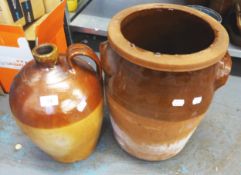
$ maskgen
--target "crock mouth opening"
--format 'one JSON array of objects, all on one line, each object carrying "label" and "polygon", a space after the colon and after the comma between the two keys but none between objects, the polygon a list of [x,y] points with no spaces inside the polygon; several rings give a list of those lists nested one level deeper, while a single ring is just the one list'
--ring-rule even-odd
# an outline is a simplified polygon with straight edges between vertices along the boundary
[{"label": "crock mouth opening", "polygon": [[133,47],[135,46],[145,50],[160,54],[168,54],[172,55],[179,54],[189,54],[197,52],[205,49],[209,47],[213,43],[215,38],[215,34],[212,28],[208,23],[197,16],[191,14],[187,12],[176,9],[166,8],[161,9],[155,8],[157,9],[146,9],[141,11],[135,12],[124,18],[120,24],[121,32],[125,39],[129,41]]},{"label": "crock mouth opening", "polygon": [[170,4],[155,3],[153,4],[146,4],[130,7],[120,12],[111,19],[108,30],[108,39],[113,49],[124,58],[134,63],[151,69],[158,70],[180,72],[184,71],[197,70],[204,68],[216,63],[218,61],[224,56],[227,51],[228,45],[228,35],[224,27],[213,18],[204,13],[186,6]]}]

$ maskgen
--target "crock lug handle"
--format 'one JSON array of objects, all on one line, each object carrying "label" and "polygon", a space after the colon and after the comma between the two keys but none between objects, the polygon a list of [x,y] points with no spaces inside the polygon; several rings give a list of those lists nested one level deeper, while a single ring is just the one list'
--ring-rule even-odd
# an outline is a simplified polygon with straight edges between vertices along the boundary
[{"label": "crock lug handle", "polygon": [[223,58],[223,59],[218,62],[217,64],[218,68],[216,77],[215,86],[215,90],[219,88],[224,85],[227,81],[229,75],[231,71],[232,63],[231,57],[230,56],[228,52],[227,52]]},{"label": "crock lug handle", "polygon": [[103,41],[105,42],[100,43],[99,49],[100,51],[100,55],[102,68],[106,75],[110,77],[112,76],[113,72],[111,68],[111,66],[108,56],[109,42],[107,41]]}]

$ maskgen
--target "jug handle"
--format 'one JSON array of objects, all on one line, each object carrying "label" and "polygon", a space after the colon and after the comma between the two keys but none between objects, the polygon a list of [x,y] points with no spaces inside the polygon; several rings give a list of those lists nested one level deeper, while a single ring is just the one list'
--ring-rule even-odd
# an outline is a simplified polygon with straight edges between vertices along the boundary
[{"label": "jug handle", "polygon": [[232,63],[231,57],[230,56],[228,52],[227,52],[223,58],[223,59],[218,62],[217,64],[218,68],[216,76],[215,86],[215,90],[216,90],[222,86],[226,83],[229,75],[231,71]]},{"label": "jug handle", "polygon": [[98,75],[100,80],[102,80],[102,70],[100,61],[98,57],[92,49],[86,45],[77,43],[79,44],[74,44],[70,45],[67,51],[67,61],[71,69],[73,69],[73,59],[77,56],[86,56],[95,62]]}]

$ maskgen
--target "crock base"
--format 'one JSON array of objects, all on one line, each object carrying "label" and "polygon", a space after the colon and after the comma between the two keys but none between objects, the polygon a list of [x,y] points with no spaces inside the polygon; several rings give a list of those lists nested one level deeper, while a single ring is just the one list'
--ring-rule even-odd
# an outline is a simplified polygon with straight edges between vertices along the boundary
[{"label": "crock base", "polygon": [[149,144],[144,143],[140,144],[137,143],[132,139],[123,131],[119,128],[111,117],[110,116],[112,125],[114,131],[114,135],[116,140],[122,149],[124,150],[131,155],[135,157],[143,160],[152,161],[156,161],[165,160],[175,156],[176,155],[182,150],[194,132],[196,128],[191,131],[188,135],[172,143],[156,144],[151,145]]}]

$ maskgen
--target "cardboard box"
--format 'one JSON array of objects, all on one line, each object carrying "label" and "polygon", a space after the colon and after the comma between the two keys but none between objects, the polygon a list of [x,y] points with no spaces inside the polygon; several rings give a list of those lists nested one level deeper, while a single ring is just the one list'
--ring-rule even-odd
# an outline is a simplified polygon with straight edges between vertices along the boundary
[{"label": "cardboard box", "polygon": [[0,95],[4,95],[4,92],[1,86],[0,87]]},{"label": "cardboard box", "polygon": [[44,0],[45,11],[48,13],[52,11],[54,9],[60,4],[61,0]]},{"label": "cardboard box", "polygon": [[[21,68],[29,61],[33,59],[30,47],[25,35],[24,31],[22,27],[16,26],[0,25],[0,84],[5,92],[9,92],[12,82],[14,78],[18,73]],[[46,43],[47,42],[56,44],[58,48],[60,53],[66,53],[67,46],[64,29],[64,14],[66,1],[63,1],[49,14],[47,16],[39,25],[37,25],[35,30],[36,34],[35,35],[37,38],[35,42],[38,44]]]},{"label": "cardboard box", "polygon": [[23,13],[24,13],[25,20],[27,24],[29,24],[33,22],[37,19],[44,15],[45,13],[45,9],[43,0],[20,0],[21,5]]},{"label": "cardboard box", "polygon": [[20,3],[18,0],[0,0],[0,23],[3,24],[11,25],[24,26],[26,23],[23,12],[22,11]]},{"label": "cardboard box", "polygon": [[35,41],[37,39],[36,36],[36,30],[39,25],[48,17],[48,14],[46,14],[40,18],[33,23],[25,29],[25,36],[28,41]]},{"label": "cardboard box", "polygon": [[1,5],[0,7],[0,24],[4,24],[3,12],[1,8]]}]

